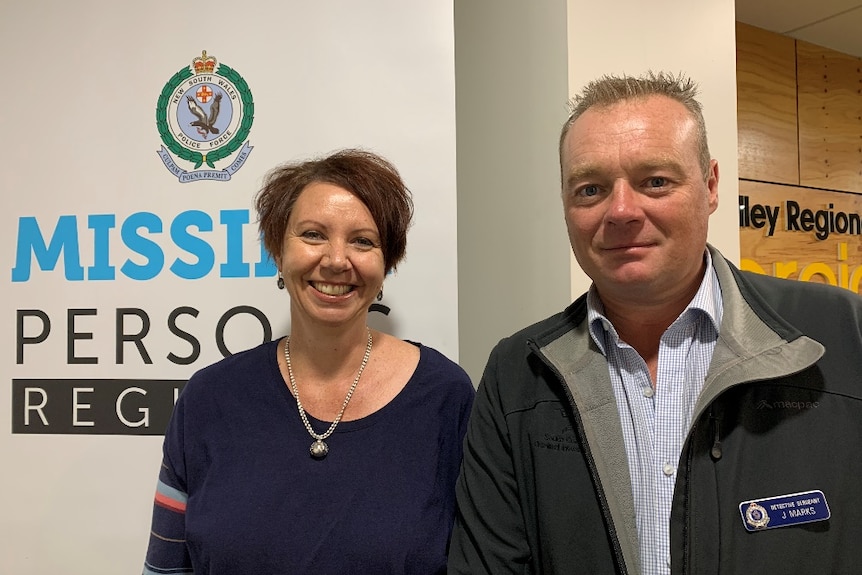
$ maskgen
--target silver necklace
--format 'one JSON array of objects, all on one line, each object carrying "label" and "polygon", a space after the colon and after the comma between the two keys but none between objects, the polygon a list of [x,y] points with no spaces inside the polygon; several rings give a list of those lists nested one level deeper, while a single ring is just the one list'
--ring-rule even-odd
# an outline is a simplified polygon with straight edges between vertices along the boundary
[{"label": "silver necklace", "polygon": [[347,406],[353,394],[370,357],[372,346],[372,335],[369,328],[366,350],[357,374],[350,387],[338,414],[326,432],[319,434],[315,433],[310,423],[300,400],[295,378],[292,369],[289,345],[290,336],[286,337],[285,348],[285,356],[288,372],[290,385],[297,402],[298,410],[307,432],[316,440],[310,446],[310,454],[317,459],[323,459],[328,453],[329,449],[325,441],[334,431],[340,421]]}]

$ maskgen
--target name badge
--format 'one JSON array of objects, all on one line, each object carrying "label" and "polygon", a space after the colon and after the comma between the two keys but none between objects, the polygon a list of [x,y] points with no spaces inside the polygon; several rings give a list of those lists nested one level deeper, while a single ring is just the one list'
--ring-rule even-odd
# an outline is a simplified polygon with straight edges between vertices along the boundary
[{"label": "name badge", "polygon": [[750,532],[826,520],[830,518],[830,511],[823,492],[819,490],[809,491],[773,497],[746,501],[739,504],[739,508],[745,529]]}]

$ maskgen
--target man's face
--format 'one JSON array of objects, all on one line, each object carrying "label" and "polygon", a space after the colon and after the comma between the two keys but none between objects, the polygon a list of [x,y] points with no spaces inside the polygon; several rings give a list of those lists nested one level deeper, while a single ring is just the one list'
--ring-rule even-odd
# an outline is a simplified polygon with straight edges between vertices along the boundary
[{"label": "man's face", "polygon": [[700,283],[709,217],[717,207],[718,167],[713,159],[705,177],[700,166],[696,122],[683,105],[663,95],[627,100],[610,106],[589,108],[571,126],[562,146],[563,203],[570,242],[579,264],[595,283],[602,299],[633,303],[656,304],[681,296]]}]

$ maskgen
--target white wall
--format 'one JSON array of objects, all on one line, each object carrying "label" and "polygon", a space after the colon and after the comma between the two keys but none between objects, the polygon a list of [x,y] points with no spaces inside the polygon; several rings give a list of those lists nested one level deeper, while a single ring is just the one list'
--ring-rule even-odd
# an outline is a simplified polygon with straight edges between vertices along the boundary
[{"label": "white wall", "polygon": [[457,139],[459,319],[460,362],[477,385],[491,348],[501,338],[565,307],[569,302],[569,247],[560,203],[557,140],[560,128],[567,116],[566,11],[565,0],[455,0],[456,113]]}]

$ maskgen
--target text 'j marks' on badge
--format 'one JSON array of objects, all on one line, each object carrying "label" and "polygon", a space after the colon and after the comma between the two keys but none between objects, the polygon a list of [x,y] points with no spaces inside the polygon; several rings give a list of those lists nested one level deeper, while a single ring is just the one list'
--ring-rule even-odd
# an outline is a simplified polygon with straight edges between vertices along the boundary
[{"label": "text 'j marks' on badge", "polygon": [[751,532],[826,520],[830,518],[830,511],[823,492],[819,490],[809,491],[761,499],[745,501],[739,504],[739,508],[745,529]]}]

